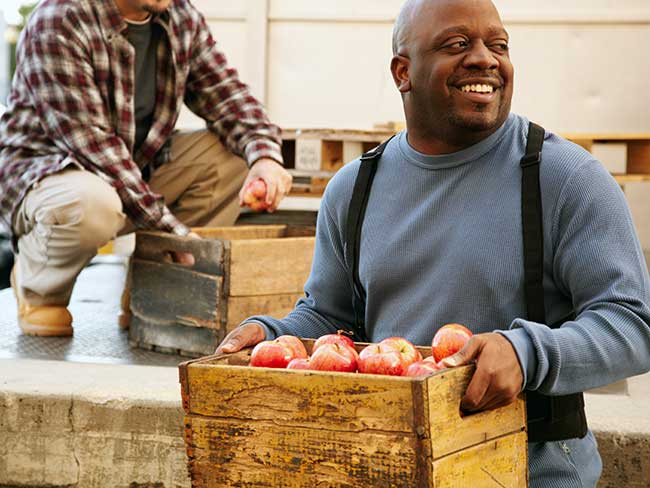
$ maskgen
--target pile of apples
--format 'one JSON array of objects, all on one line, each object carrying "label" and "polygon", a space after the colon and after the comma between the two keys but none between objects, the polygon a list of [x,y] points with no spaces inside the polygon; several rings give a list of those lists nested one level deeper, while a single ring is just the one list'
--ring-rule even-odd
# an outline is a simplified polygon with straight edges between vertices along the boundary
[{"label": "pile of apples", "polygon": [[439,361],[461,350],[473,334],[461,324],[447,324],[438,330],[432,341],[432,355],[424,359],[416,347],[407,339],[400,337],[390,337],[378,343],[368,345],[357,354],[353,341],[348,337],[339,333],[321,336],[314,343],[311,356],[309,356],[302,341],[295,336],[283,335],[274,340],[262,342],[256,345],[252,351],[250,365],[256,367],[265,367],[322,371],[355,372],[370,374],[417,377],[431,374],[445,367]]}]

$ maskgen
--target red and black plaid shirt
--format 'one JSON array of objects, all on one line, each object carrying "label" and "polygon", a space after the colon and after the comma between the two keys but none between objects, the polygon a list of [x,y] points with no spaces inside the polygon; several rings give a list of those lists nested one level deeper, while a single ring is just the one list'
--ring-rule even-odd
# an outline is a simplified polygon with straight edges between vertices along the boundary
[{"label": "red and black plaid shirt", "polygon": [[208,125],[231,151],[244,157],[251,164],[264,156],[281,162],[280,129],[269,122],[263,107],[239,79],[236,70],[228,66],[224,55],[217,47],[202,16],[188,0],[173,0],[167,12],[153,17],[166,33],[159,43],[157,57],[158,64],[156,106],[151,129],[137,154],[132,155],[135,133],[134,106],[134,50],[125,35],[127,25],[112,0],[45,0],[33,13],[19,40],[16,72],[6,112],[0,120],[0,219],[11,227],[12,216],[23,197],[36,181],[69,165],[80,166],[102,177],[117,190],[127,214],[138,228],[155,228],[185,235],[189,230],[171,214],[160,195],[153,193],[141,176],[140,167],[163,164],[167,151],[161,151],[172,133],[184,101],[193,112],[206,120]]}]

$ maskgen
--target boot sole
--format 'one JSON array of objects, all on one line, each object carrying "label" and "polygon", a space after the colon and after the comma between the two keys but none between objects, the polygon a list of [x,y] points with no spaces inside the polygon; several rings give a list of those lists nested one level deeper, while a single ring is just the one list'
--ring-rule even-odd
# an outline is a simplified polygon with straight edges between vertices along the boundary
[{"label": "boot sole", "polygon": [[59,327],[31,324],[24,321],[19,318],[18,321],[20,327],[24,335],[44,337],[68,337],[73,335],[73,327]]}]

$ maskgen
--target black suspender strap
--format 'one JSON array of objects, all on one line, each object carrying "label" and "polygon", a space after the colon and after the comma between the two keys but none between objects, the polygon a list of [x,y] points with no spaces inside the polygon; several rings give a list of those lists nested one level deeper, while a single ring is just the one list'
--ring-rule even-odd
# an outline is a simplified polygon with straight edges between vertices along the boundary
[{"label": "black suspender strap", "polygon": [[359,264],[361,233],[371,187],[377,168],[378,162],[392,137],[376,148],[362,155],[359,169],[355,183],[348,213],[345,236],[346,242],[345,256],[350,270],[350,282],[353,292],[353,306],[355,318],[354,331],[356,340],[363,342],[369,342],[365,328],[365,307],[366,295],[359,276]]},{"label": "black suspender strap", "polygon": [[[522,177],[522,193],[521,197],[523,242],[524,246],[524,285],[528,320],[547,325],[543,285],[544,254],[543,219],[540,180],[540,165],[545,132],[539,125],[530,122],[525,156],[521,159]],[[560,396],[546,396],[531,390],[527,395],[527,411],[528,437],[530,442],[556,441],[570,438],[583,437],[587,432],[587,424],[582,393]],[[552,328],[560,327],[565,321],[574,318],[570,316],[556,324],[548,325]]]},{"label": "black suspender strap", "polygon": [[529,131],[525,156],[521,159],[522,177],[522,190],[521,206],[524,253],[524,282],[528,319],[542,324],[546,324],[543,285],[543,237],[542,206],[539,176],[540,172],[541,154],[545,131],[542,127],[531,122],[529,126]]}]

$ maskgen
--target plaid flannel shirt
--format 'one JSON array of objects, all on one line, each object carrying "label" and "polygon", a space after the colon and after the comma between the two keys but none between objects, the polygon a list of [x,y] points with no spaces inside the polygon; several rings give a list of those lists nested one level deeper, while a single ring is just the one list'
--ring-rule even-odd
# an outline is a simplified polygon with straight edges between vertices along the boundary
[{"label": "plaid flannel shirt", "polygon": [[251,164],[264,156],[282,163],[280,129],[269,122],[263,107],[239,79],[236,70],[228,66],[224,55],[217,47],[203,17],[188,0],[174,0],[166,12],[152,19],[166,31],[158,46],[157,57],[158,62],[156,104],[152,126],[144,143],[136,154],[132,155],[135,133],[134,108],[134,50],[125,35],[127,25],[112,0],[45,0],[33,13],[20,38],[17,55],[17,68],[6,112],[0,120],[0,219],[11,227],[13,215],[24,196],[35,182],[70,165],[75,165],[95,173],[111,184],[119,194],[126,213],[138,228],[155,228],[183,235],[189,230],[171,214],[160,195],[153,193],[141,175],[140,168],[147,164],[157,167],[165,162],[169,152],[162,150],[169,140],[183,103],[205,120],[230,151],[243,157]]}]

